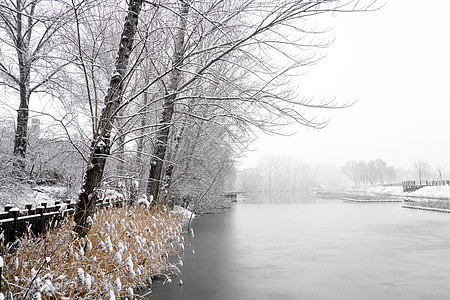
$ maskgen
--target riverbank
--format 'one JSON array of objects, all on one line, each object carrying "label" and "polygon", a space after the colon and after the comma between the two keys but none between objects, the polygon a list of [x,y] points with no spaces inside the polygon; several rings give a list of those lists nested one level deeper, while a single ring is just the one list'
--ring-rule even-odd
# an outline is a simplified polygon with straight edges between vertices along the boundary
[{"label": "riverbank", "polygon": [[414,208],[433,211],[440,211],[450,210],[450,186],[429,186],[423,187],[413,192],[404,192],[402,186],[370,186],[366,187],[358,187],[339,192],[324,192],[318,193],[318,196],[331,199],[343,199],[344,201],[359,202],[393,202],[391,201],[405,202],[404,208]]},{"label": "riverbank", "polygon": [[[104,209],[94,216],[90,232],[84,239],[78,239],[72,229],[72,221],[67,221],[58,228],[38,238],[26,237],[19,241],[13,248],[3,249],[2,254],[4,260],[2,290],[5,295],[14,295],[14,298],[32,299],[118,299],[132,296],[138,288],[147,288],[151,285],[153,276],[164,276],[168,282],[180,277],[178,266],[182,264],[180,257],[184,249],[183,228],[188,214],[179,208],[172,212],[166,208],[153,209],[126,207]],[[168,257],[176,257],[175,263],[169,262]]]},{"label": "riverbank", "polygon": [[363,187],[357,187],[342,191],[321,191],[316,194],[323,198],[335,199],[338,198],[367,199],[371,199],[395,197],[418,198],[422,199],[443,200],[450,200],[450,186],[427,186],[419,189],[413,192],[404,192],[402,186],[367,186]]}]

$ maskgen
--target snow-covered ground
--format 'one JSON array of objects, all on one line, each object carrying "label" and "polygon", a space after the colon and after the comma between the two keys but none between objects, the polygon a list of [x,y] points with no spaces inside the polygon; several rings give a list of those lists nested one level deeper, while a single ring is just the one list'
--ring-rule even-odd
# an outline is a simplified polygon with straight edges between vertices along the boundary
[{"label": "snow-covered ground", "polygon": [[195,218],[196,214],[191,211],[187,209],[177,205],[175,205],[173,209],[173,212],[178,214],[181,215],[182,219],[182,224],[184,225],[188,224],[191,219]]},{"label": "snow-covered ground", "polygon": [[41,203],[46,202],[50,205],[53,205],[55,201],[63,201],[69,198],[68,193],[66,187],[58,186],[39,186],[31,187],[27,185],[21,185],[14,188],[10,188],[4,189],[0,188],[0,210],[3,211],[5,205],[10,204],[23,210],[26,204],[31,204],[34,206],[39,206]]},{"label": "snow-covered ground", "polygon": [[450,186],[428,186],[420,189],[414,192],[410,193],[404,193],[407,195],[415,197],[434,198],[439,198],[450,199]]},{"label": "snow-covered ground", "polygon": [[349,192],[364,193],[378,195],[387,195],[407,197],[423,198],[442,199],[450,199],[450,186],[429,186],[421,188],[416,191],[412,192],[403,192],[403,186],[371,186],[369,187],[360,187],[354,188],[346,191]]},{"label": "snow-covered ground", "polygon": [[366,187],[356,187],[346,191],[348,192],[365,193],[369,194],[380,195],[399,195],[404,196],[403,187],[401,186],[368,186]]}]

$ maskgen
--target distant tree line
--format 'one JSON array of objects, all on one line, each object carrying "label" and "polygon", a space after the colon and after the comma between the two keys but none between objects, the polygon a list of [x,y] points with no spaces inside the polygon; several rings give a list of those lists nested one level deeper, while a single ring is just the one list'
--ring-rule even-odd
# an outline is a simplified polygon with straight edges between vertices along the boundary
[{"label": "distant tree line", "polygon": [[359,161],[353,160],[348,162],[342,167],[341,172],[349,178],[354,182],[354,186],[382,184],[392,182],[396,180],[396,169],[392,166],[388,166],[384,160],[380,159],[375,159],[368,161]]},{"label": "distant tree line", "polygon": [[306,190],[312,183],[311,166],[301,160],[274,154],[267,154],[260,158],[257,162],[255,167],[246,169],[239,174],[238,180],[239,189],[248,192],[293,192]]}]

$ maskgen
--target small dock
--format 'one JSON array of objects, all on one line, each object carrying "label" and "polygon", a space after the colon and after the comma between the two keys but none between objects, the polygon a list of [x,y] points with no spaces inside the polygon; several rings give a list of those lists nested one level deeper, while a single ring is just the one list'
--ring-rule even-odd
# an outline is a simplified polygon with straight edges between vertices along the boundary
[{"label": "small dock", "polygon": [[240,194],[245,194],[245,192],[238,192],[232,191],[230,192],[225,192],[222,194],[225,198],[230,199],[231,199],[231,202],[237,202],[237,196]]}]

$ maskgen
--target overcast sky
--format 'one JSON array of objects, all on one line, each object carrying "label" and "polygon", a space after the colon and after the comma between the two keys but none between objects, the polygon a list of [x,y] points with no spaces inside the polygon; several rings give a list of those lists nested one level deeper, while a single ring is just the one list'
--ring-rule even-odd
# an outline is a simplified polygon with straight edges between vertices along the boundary
[{"label": "overcast sky", "polygon": [[[350,160],[366,160],[381,158],[391,165],[411,168],[416,159],[427,161],[433,171],[439,163],[445,171],[450,171],[450,87],[449,79],[450,65],[450,20],[448,16],[450,2],[433,0],[426,1],[388,0],[384,8],[377,12],[340,15],[332,18],[335,41],[327,50],[327,57],[318,64],[309,68],[308,73],[299,78],[304,95],[330,99],[336,97],[338,101],[359,100],[353,107],[332,112],[330,126],[320,131],[291,127],[298,132],[292,137],[275,137],[261,136],[259,142],[254,145],[259,149],[248,155],[244,165],[250,166],[265,153],[291,154],[309,163],[330,163],[341,165]],[[322,118],[331,114],[318,111],[310,112]]]}]

